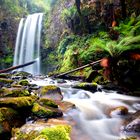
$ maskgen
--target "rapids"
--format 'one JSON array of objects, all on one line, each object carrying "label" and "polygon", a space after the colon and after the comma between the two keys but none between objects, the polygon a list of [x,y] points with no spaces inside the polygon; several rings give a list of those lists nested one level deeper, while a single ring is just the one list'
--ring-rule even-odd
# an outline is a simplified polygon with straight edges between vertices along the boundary
[{"label": "rapids", "polygon": [[[140,105],[139,103],[140,99],[136,97],[133,97],[125,95],[118,94],[116,91],[103,91],[101,85],[97,87],[101,90],[94,93],[87,91],[84,90],[71,88],[71,84],[72,85],[76,83],[73,81],[66,81],[63,83],[57,83],[57,80],[53,80],[49,78],[47,78],[43,80],[31,80],[31,83],[36,84],[40,86],[50,85],[54,84],[60,87],[64,97],[64,101],[67,101],[75,104],[76,108],[71,110],[65,114],[64,113],[64,117],[68,120],[70,120],[69,117],[71,117],[74,124],[73,129],[72,136],[72,140],[118,140],[123,137],[121,134],[121,129],[123,125],[125,118],[129,117],[129,115],[135,112]],[[123,115],[110,114],[110,111],[114,108],[119,106],[123,106],[127,108],[128,110],[128,115],[123,116]]]}]

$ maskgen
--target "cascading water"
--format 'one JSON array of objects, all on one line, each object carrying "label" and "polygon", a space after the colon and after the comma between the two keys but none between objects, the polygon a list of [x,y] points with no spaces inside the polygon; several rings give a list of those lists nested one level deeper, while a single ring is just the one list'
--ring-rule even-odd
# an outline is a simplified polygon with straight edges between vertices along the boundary
[{"label": "cascading water", "polygon": [[30,15],[25,19],[22,18],[19,25],[17,36],[15,49],[14,60],[13,66],[19,65],[30,62],[31,61],[36,60],[36,63],[33,64],[29,66],[25,67],[19,69],[19,71],[25,71],[30,73],[34,75],[40,74],[40,45],[41,31],[42,23],[43,13],[36,13],[31,15]]},{"label": "cascading water", "polygon": [[[70,124],[74,124],[72,135],[72,140],[119,140],[123,137],[121,133],[121,129],[126,119],[130,117],[131,115],[137,111],[136,105],[139,106],[140,104],[140,99],[137,97],[135,97],[124,95],[119,94],[115,91],[99,91],[94,93],[87,91],[84,90],[71,88],[71,84],[75,84],[75,82],[73,83],[69,81],[65,81],[68,83],[59,84],[55,81],[49,78],[47,78],[43,80],[32,80],[31,84],[36,84],[40,86],[50,85],[54,84],[60,87],[62,92],[64,96],[64,101],[67,101],[75,104],[76,108],[77,109],[72,109],[68,114],[64,114],[65,119],[70,120]],[[111,110],[117,107],[121,107],[122,106],[127,108],[129,113],[128,114],[123,116],[124,115],[111,114]]]}]

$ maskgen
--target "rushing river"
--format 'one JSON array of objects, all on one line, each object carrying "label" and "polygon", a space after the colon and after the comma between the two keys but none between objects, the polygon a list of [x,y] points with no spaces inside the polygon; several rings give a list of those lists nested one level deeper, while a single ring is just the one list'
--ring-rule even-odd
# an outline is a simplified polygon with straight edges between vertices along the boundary
[{"label": "rushing river", "polygon": [[[60,87],[64,97],[64,101],[67,101],[75,104],[76,108],[76,109],[71,110],[66,114],[64,114],[64,117],[68,118],[68,116],[70,116],[75,124],[73,129],[72,140],[119,140],[121,136],[121,129],[123,126],[124,120],[131,114],[135,112],[136,112],[137,108],[140,108],[140,102],[139,104],[140,99],[136,97],[132,97],[124,95],[119,94],[115,91],[105,91],[101,90],[94,93],[88,91],[77,89],[71,88],[71,84],[73,84],[73,82],[67,81],[66,83],[58,84],[57,82],[50,79],[44,79],[46,80],[41,80],[33,81],[31,82],[40,85],[43,85],[54,84],[59,86]],[[122,116],[124,115],[118,115],[114,113],[110,113],[113,108],[120,107],[118,106],[122,106],[127,108],[128,110],[128,115]],[[99,90],[102,86],[98,86]]]}]

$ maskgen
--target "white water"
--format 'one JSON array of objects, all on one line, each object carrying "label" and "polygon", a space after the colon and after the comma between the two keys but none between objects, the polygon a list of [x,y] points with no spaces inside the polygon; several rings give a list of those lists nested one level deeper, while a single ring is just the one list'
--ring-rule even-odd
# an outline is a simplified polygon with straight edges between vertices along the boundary
[{"label": "white water", "polygon": [[36,13],[31,15],[30,15],[25,19],[22,18],[19,25],[17,36],[15,49],[14,60],[13,66],[24,64],[34,60],[37,62],[29,66],[22,68],[19,69],[19,71],[25,71],[30,73],[34,75],[40,74],[40,44],[41,32],[42,22],[43,14],[41,13]]},{"label": "white water", "polygon": [[[123,124],[124,120],[127,115],[125,116],[112,116],[114,117],[109,116],[109,112],[112,109],[120,106],[124,106],[128,108],[129,112],[128,116],[136,111],[136,105],[139,105],[140,99],[137,97],[133,97],[125,95],[117,94],[116,91],[106,91],[92,93],[92,92],[76,89],[71,88],[71,82],[66,83],[66,87],[65,88],[65,83],[61,85],[54,81],[53,85],[54,84],[59,85],[64,96],[64,100],[75,104],[77,108],[78,109],[74,110],[68,114],[64,114],[67,116],[68,115],[72,117],[76,124],[75,133],[80,133],[75,135],[72,139],[73,140],[120,140],[121,134],[120,135],[121,130],[120,130]],[[33,79],[32,83],[41,85],[43,86],[52,84],[53,80],[49,79],[45,79],[45,80],[34,81]]]}]

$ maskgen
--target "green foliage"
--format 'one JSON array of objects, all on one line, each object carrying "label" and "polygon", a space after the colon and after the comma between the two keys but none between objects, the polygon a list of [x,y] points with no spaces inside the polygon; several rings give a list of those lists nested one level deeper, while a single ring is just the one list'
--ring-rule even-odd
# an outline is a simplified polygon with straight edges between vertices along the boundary
[{"label": "green foliage", "polygon": [[67,9],[66,8],[62,11],[61,16],[62,20],[67,20],[69,17],[70,19],[74,18],[74,16],[78,14],[77,11],[76,6],[73,6]]},{"label": "green foliage", "polygon": [[[9,10],[9,12],[13,14],[17,13],[17,14],[21,13],[23,9],[19,6],[19,1],[17,0],[2,0],[1,3],[3,9],[8,10]],[[14,3],[14,4],[13,5],[13,3]]]},{"label": "green foliage", "polygon": [[140,24],[139,17],[132,16],[130,19],[127,19],[123,22],[117,27],[113,29],[118,32],[120,35],[118,40],[111,40],[107,32],[103,31],[89,35],[85,36],[79,36],[73,35],[66,37],[59,43],[58,52],[61,56],[62,58],[60,72],[64,72],[70,70],[87,63],[98,60],[104,57],[108,57],[109,56],[113,58],[118,57],[123,53],[130,50],[140,49]]}]

